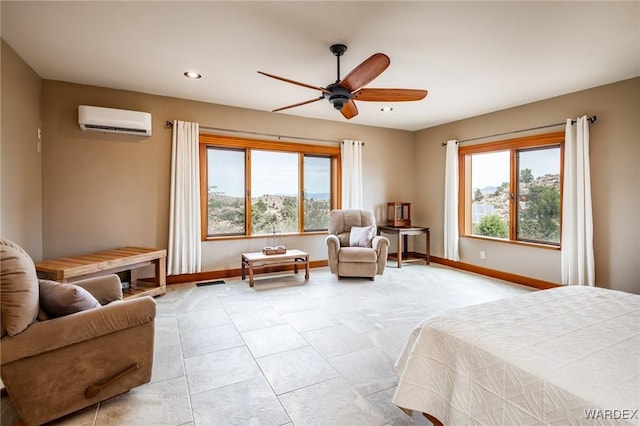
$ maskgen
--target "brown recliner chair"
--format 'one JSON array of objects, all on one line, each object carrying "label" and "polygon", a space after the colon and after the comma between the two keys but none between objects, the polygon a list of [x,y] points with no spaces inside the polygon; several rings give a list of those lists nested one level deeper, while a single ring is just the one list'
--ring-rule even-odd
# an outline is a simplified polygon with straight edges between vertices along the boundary
[{"label": "brown recliner chair", "polygon": [[386,237],[376,236],[376,219],[370,211],[351,209],[349,210],[331,210],[329,217],[329,226],[328,231],[330,235],[326,239],[328,250],[328,259],[331,272],[337,275],[339,280],[342,277],[368,277],[375,281],[375,275],[382,275],[386,265],[389,241]]},{"label": "brown recliner chair", "polygon": [[120,280],[116,274],[76,282],[72,285],[56,283],[46,280],[38,280],[33,262],[27,253],[10,240],[0,240],[0,302],[1,308],[0,375],[7,392],[23,422],[27,425],[39,425],[122,393],[150,381],[153,361],[155,302],[150,296],[123,301]]}]

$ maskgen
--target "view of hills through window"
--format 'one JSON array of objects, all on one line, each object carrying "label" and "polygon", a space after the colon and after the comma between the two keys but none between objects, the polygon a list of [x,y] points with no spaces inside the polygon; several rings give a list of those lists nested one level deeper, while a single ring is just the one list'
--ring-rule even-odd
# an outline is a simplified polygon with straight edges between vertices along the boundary
[{"label": "view of hills through window", "polygon": [[472,155],[472,234],[509,239],[510,220],[516,220],[516,240],[559,244],[560,240],[560,148],[556,146],[548,147],[517,150],[516,192],[513,196],[517,203],[516,218],[510,218],[510,200],[512,196],[510,192],[510,150]]},{"label": "view of hills through window", "polygon": [[208,235],[245,234],[245,150],[219,149],[208,148],[207,152],[208,194],[208,208],[207,215],[208,222],[207,231]]},{"label": "view of hills through window", "polygon": [[298,153],[273,152],[253,150],[251,162],[252,172],[251,170],[252,235],[275,233],[289,233],[298,231],[298,205],[299,201],[298,192]]},{"label": "view of hills through window", "polygon": [[305,156],[304,161],[304,231],[324,230],[328,229],[329,216],[331,196],[331,159],[326,157]]},{"label": "view of hills through window", "polygon": [[[331,159],[327,157],[304,155],[303,172],[299,172],[299,153],[269,151],[252,149],[250,165],[251,222],[250,227],[252,235],[295,233],[299,231],[300,199],[299,193],[300,179],[304,179],[303,197],[304,231],[327,230],[331,193]],[[245,234],[245,151],[241,150],[210,148],[208,154],[208,235]]]}]

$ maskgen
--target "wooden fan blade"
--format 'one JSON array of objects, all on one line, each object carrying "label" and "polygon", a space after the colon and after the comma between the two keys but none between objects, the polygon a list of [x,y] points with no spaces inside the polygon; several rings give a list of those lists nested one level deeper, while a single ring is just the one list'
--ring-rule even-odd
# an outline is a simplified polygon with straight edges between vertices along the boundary
[{"label": "wooden fan blade", "polygon": [[364,61],[350,72],[347,76],[342,79],[339,84],[350,92],[353,92],[362,88],[381,74],[390,64],[390,59],[384,54],[380,53],[376,53]]},{"label": "wooden fan blade", "polygon": [[425,98],[428,92],[426,90],[410,89],[378,88],[365,88],[359,90],[354,94],[353,99],[361,101],[386,102],[418,101]]},{"label": "wooden fan blade", "polygon": [[351,98],[342,108],[340,111],[343,116],[347,119],[350,119],[358,115],[358,110],[354,102]]},{"label": "wooden fan blade", "polygon": [[323,97],[320,97],[301,102],[283,107],[276,109],[275,109],[271,112],[276,112],[287,109],[295,107],[304,105],[315,102],[319,100],[323,99]]},{"label": "wooden fan blade", "polygon": [[258,73],[278,80],[293,84],[312,89],[322,91],[320,92],[331,94],[331,92],[326,89],[322,87],[313,86],[308,84],[299,82],[285,78],[270,74],[261,71],[257,71]]}]

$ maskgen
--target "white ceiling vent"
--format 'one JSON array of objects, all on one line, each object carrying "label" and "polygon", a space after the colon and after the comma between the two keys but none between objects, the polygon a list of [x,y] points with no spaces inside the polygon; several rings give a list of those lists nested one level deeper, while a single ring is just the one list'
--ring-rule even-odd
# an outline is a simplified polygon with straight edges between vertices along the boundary
[{"label": "white ceiling vent", "polygon": [[152,119],[150,113],[144,112],[80,105],[78,108],[78,120],[81,129],[87,131],[93,131],[150,136],[152,135]]}]

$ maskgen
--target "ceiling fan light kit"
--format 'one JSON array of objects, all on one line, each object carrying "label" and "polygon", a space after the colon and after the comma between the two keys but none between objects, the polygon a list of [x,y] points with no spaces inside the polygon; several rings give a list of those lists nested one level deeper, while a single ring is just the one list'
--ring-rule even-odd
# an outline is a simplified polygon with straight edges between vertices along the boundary
[{"label": "ceiling fan light kit", "polygon": [[323,97],[329,101],[333,106],[336,110],[341,110],[346,103],[352,98],[352,94],[348,90],[337,84],[332,84],[327,86],[327,89],[332,93],[323,93]]},{"label": "ceiling fan light kit", "polygon": [[358,111],[354,100],[376,102],[393,102],[416,101],[426,98],[428,91],[419,89],[396,89],[374,88],[363,88],[386,70],[390,63],[388,56],[382,53],[376,53],[361,63],[342,79],[340,77],[340,57],[347,51],[347,46],[343,44],[335,44],[329,47],[337,61],[337,78],[335,82],[324,87],[315,86],[299,82],[260,71],[258,73],[281,81],[320,91],[321,95],[316,98],[272,110],[275,112],[315,102],[319,100],[325,99],[348,120],[357,115]]}]

